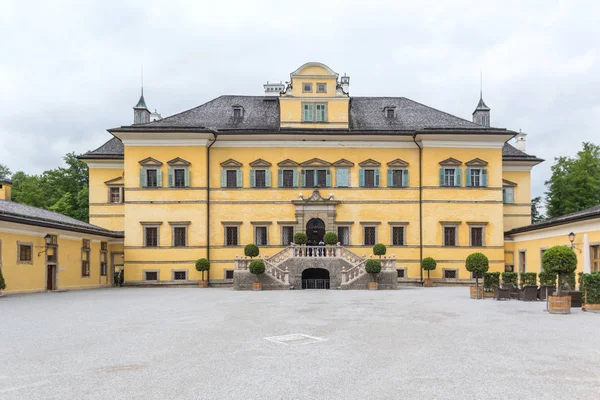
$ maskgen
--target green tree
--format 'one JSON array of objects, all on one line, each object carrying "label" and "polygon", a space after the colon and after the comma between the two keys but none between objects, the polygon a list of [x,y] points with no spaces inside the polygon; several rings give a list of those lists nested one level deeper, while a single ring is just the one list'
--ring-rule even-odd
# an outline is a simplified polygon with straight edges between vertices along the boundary
[{"label": "green tree", "polygon": [[553,176],[545,183],[548,189],[546,193],[547,216],[551,218],[592,207],[600,203],[600,146],[584,142],[583,147],[574,158],[566,157],[559,157],[555,159],[555,163],[551,168]]},{"label": "green tree", "polygon": [[10,169],[6,166],[2,164],[0,164],[0,179],[9,178],[10,178],[11,174],[11,173]]},{"label": "green tree", "polygon": [[542,212],[540,211],[542,199],[539,195],[538,197],[533,198],[531,202],[531,207],[532,223],[536,223],[544,221],[546,219]]}]

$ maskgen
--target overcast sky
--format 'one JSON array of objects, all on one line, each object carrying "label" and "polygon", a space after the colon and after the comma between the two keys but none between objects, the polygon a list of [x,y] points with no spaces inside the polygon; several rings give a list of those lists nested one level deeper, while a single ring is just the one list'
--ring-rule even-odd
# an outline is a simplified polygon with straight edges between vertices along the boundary
[{"label": "overcast sky", "polygon": [[261,95],[263,82],[289,79],[289,73],[308,60],[323,62],[339,73],[351,76],[350,94],[360,96],[404,96],[469,120],[479,99],[480,69],[483,73],[483,98],[491,109],[492,125],[528,133],[527,152],[548,160],[533,170],[533,195],[542,195],[554,156],[575,154],[583,140],[600,143],[600,67],[599,63],[600,3],[592,1],[547,1],[456,1],[450,2],[404,1],[280,1],[100,1],[96,2],[68,1],[39,2],[0,0],[0,163],[8,165],[13,172],[38,173],[61,164],[63,155],[71,151],[81,153],[99,146],[111,137],[105,129],[131,123],[140,88],[140,65],[144,64],[145,96],[148,107],[166,116],[197,106],[222,94]]}]

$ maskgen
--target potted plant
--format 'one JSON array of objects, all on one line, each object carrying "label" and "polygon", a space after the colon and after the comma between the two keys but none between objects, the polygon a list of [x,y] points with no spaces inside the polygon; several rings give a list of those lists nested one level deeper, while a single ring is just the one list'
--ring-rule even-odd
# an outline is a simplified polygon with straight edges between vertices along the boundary
[{"label": "potted plant", "polygon": [[489,261],[487,256],[480,252],[476,252],[469,255],[466,260],[466,267],[467,271],[471,272],[475,278],[476,282],[475,287],[471,286],[470,290],[471,298],[479,299],[483,299],[483,287],[480,289],[478,281],[479,277],[489,270]]},{"label": "potted plant", "polygon": [[365,271],[371,275],[372,279],[368,285],[368,290],[378,290],[377,276],[381,271],[381,261],[373,259],[368,259],[365,264]]},{"label": "potted plant", "polygon": [[518,274],[515,272],[506,272],[502,273],[502,280],[504,284],[511,284],[517,287]]},{"label": "potted plant", "polygon": [[437,265],[436,261],[432,258],[431,257],[427,257],[422,260],[421,265],[423,270],[427,271],[427,278],[424,282],[424,286],[426,287],[430,287],[432,286],[432,282],[430,278],[430,271],[435,270]]},{"label": "potted plant", "polygon": [[386,254],[387,249],[385,245],[381,243],[378,243],[373,246],[373,254],[379,256],[380,259],[381,257],[381,256]]},{"label": "potted plant", "polygon": [[600,272],[596,272],[589,274],[583,274],[582,279],[584,295],[583,307],[582,307],[584,311],[600,312]]},{"label": "potted plant", "polygon": [[333,253],[334,249],[330,246],[335,246],[338,242],[338,238],[336,233],[332,232],[327,232],[323,237],[323,242],[328,246],[327,253],[328,256],[333,256]]},{"label": "potted plant", "polygon": [[500,285],[500,272],[486,272],[484,275],[484,298],[489,298],[494,296],[494,288]]},{"label": "potted plant", "polygon": [[0,297],[2,294],[2,292],[6,287],[5,281],[2,273],[2,269],[0,267]]},{"label": "potted plant", "polygon": [[546,300],[548,295],[552,295],[555,292],[557,276],[553,273],[549,273],[545,271],[541,271],[539,275],[540,288],[539,295],[540,300]]},{"label": "potted plant", "polygon": [[542,259],[542,266],[545,272],[558,274],[558,285],[556,295],[549,296],[548,308],[550,313],[561,314],[570,314],[571,298],[569,295],[563,296],[563,282],[565,274],[569,274],[575,271],[577,267],[577,258],[572,248],[564,246],[554,246],[544,252]]},{"label": "potted plant", "polygon": [[255,275],[256,277],[256,282],[253,283],[253,290],[262,290],[262,284],[259,279],[259,275],[265,272],[265,265],[263,261],[261,260],[254,260],[250,262],[249,268],[249,272]]},{"label": "potted plant", "polygon": [[244,252],[245,256],[249,257],[252,259],[253,257],[257,257],[259,255],[260,251],[257,245],[250,243],[252,244],[247,244],[244,248]]},{"label": "potted plant", "polygon": [[197,271],[201,272],[201,280],[199,280],[199,287],[204,288],[208,287],[208,280],[205,280],[204,275],[204,271],[208,272],[210,268],[210,264],[209,260],[205,258],[200,258],[202,259],[197,260],[195,265]]},{"label": "potted plant", "polygon": [[525,272],[520,274],[520,282],[521,288],[522,288],[528,285],[536,285],[537,287],[537,274],[534,272]]}]

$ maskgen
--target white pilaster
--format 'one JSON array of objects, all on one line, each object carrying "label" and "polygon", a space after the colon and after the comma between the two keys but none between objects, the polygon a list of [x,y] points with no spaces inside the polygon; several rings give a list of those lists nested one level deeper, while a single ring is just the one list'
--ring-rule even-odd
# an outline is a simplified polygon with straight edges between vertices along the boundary
[{"label": "white pilaster", "polygon": [[583,247],[583,272],[586,273],[591,273],[590,251],[589,239],[588,234],[584,234]]}]

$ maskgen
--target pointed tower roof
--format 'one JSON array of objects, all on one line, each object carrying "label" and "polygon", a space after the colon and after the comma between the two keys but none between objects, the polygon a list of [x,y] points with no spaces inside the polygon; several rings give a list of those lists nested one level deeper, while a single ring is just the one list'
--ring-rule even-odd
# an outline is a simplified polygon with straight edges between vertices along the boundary
[{"label": "pointed tower roof", "polygon": [[146,105],[143,93],[143,87],[141,91],[141,96],[138,102],[134,107],[134,109],[144,109],[148,110],[147,106]]},{"label": "pointed tower roof", "polygon": [[485,103],[482,97],[480,97],[480,99],[476,108],[474,112],[477,111],[489,111],[491,110]]}]

